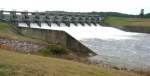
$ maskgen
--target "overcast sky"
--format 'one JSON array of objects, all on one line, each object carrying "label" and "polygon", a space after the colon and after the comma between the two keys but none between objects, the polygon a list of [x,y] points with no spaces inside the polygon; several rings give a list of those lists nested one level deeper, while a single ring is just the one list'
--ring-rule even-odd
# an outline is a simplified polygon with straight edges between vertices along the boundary
[{"label": "overcast sky", "polygon": [[93,11],[102,12],[100,11],[106,12],[110,11],[114,12],[118,12],[130,14],[139,14],[140,10],[141,9],[145,9],[145,13],[149,13],[150,11],[150,0],[1,0],[0,3],[0,8],[6,10],[10,10],[14,9],[19,10],[23,10],[36,11],[34,10],[43,11],[53,11],[57,10],[62,11],[81,12],[89,12]]}]

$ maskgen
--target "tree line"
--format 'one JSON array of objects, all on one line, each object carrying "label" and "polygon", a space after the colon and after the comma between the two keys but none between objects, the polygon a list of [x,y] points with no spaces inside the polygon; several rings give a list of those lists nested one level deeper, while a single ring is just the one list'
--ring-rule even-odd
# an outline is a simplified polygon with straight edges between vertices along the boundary
[{"label": "tree line", "polygon": [[116,12],[92,12],[89,14],[93,14],[98,15],[104,17],[113,16],[117,17],[121,17],[134,18],[150,18],[150,13],[146,14],[142,13],[142,12],[138,15],[127,14]]}]

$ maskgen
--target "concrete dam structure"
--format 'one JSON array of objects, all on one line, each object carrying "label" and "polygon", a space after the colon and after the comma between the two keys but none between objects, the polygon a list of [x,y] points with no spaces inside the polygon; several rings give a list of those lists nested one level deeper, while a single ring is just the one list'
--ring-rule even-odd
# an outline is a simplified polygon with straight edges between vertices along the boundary
[{"label": "concrete dam structure", "polygon": [[79,56],[85,56],[96,55],[94,52],[85,46],[77,40],[71,36],[67,33],[63,31],[53,30],[44,29],[32,28],[22,27],[18,27],[20,33],[23,35],[28,37],[37,39],[45,41],[51,44],[57,44],[62,46],[65,47],[73,52],[73,53],[78,55]]},{"label": "concrete dam structure", "polygon": [[[91,26],[100,24],[100,23],[102,19],[103,18],[98,15],[94,15],[90,13],[86,13],[72,12],[63,12],[55,11],[37,12],[19,11],[7,11],[1,10],[0,13],[0,22],[6,22],[17,26],[14,27],[17,27],[17,32],[25,36],[27,36],[33,38],[39,39],[47,42],[51,44],[58,44],[67,48],[71,50],[79,56],[83,56],[83,55],[87,56],[92,55],[97,55],[94,52],[85,46],[77,40],[64,31],[52,30],[37,28],[32,28],[32,24],[34,23],[35,24],[39,27],[42,27],[42,23],[46,23],[50,28],[53,24],[56,24],[58,27],[61,26],[62,23],[66,26],[70,27],[71,25],[72,24],[76,26],[79,26],[79,24],[83,26]],[[27,25],[27,27],[24,27],[18,26],[22,23]]]},{"label": "concrete dam structure", "polygon": [[8,22],[12,24],[18,25],[19,23],[23,23],[27,24],[27,25],[29,28],[31,23],[35,23],[40,27],[41,27],[41,23],[45,23],[49,26],[51,26],[51,23],[54,23],[58,25],[59,27],[60,25],[60,23],[64,23],[66,26],[70,26],[70,23],[72,23],[77,26],[79,26],[76,24],[80,24],[84,26],[86,24],[90,26],[91,24],[93,25],[100,24],[100,22],[102,18],[103,17],[101,17],[98,15],[93,14],[91,13],[87,13],[73,12],[69,12],[53,11],[40,12],[36,12],[20,11],[7,11],[1,10],[0,13],[0,21],[3,21]]}]

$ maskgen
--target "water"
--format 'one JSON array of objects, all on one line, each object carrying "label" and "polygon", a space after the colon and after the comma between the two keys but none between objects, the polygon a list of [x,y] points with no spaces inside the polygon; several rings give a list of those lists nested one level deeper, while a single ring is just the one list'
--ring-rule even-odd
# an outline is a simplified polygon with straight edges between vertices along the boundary
[{"label": "water", "polygon": [[[46,29],[61,30],[65,31],[71,35],[75,38],[81,41],[81,43],[82,43],[91,49],[96,53],[99,55],[90,58],[91,61],[94,61],[98,63],[110,64],[114,66],[131,68],[145,68],[150,67],[150,58],[149,60],[150,54],[150,34],[141,33],[129,32],[122,31],[122,30],[111,27],[104,27],[97,24],[98,26],[91,25],[93,26],[91,26],[87,25],[83,27],[82,25],[78,24],[77,28],[74,24],[71,24],[71,27],[64,26],[66,25],[62,23],[61,22],[61,27],[59,27],[55,24],[52,24],[52,28],[47,25],[48,24],[42,23],[42,27],[37,27],[39,26],[35,24],[31,24],[31,27],[34,28]],[[20,26],[25,27],[28,25],[22,23]]]},{"label": "water", "polygon": [[[75,24],[71,24],[71,27],[64,26],[66,25],[62,23],[61,23],[59,28],[56,24],[52,24],[52,27],[49,27],[47,24],[43,23],[42,22],[42,27],[40,27],[36,24],[35,23],[31,23],[31,28],[35,28],[46,29],[61,30],[65,31],[77,39],[80,40],[92,38],[97,38],[106,40],[111,39],[119,39],[117,40],[124,39],[128,39],[133,38],[130,36],[135,35],[139,34],[137,33],[126,32],[118,29],[117,29],[110,27],[104,27],[97,24],[97,26],[93,25],[90,26],[86,24],[87,25],[83,26],[80,24],[78,24],[78,26],[73,25]],[[28,25],[21,23],[20,26],[25,27]]]}]

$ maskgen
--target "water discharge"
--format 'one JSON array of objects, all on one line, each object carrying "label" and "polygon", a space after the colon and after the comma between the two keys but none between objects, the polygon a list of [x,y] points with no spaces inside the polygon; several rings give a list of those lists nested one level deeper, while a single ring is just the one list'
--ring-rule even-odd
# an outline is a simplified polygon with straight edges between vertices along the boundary
[{"label": "water discharge", "polygon": [[[92,38],[107,39],[105,40],[110,39],[129,39],[133,38],[131,36],[139,34],[137,33],[126,32],[112,27],[104,27],[97,24],[97,26],[91,24],[91,26],[90,26],[86,24],[84,25],[86,26],[84,26],[80,24],[77,25],[79,26],[73,25],[75,24],[70,24],[70,27],[67,27],[65,24],[61,23],[59,28],[58,25],[54,24],[53,23],[51,27],[49,27],[46,23],[42,23],[42,26],[40,27],[36,24],[35,23],[31,23],[31,28],[35,28],[46,29],[61,30],[65,31],[74,37],[79,40]],[[25,26],[25,27],[28,25],[21,23],[20,26]]]},{"label": "water discharge", "polygon": [[[66,31],[69,34],[75,38],[79,40],[85,45],[91,49],[96,53],[99,55],[89,58],[99,63],[109,64],[120,67],[135,68],[141,68],[150,67],[150,58],[149,60],[150,54],[150,36],[149,34],[130,32],[126,32],[116,28],[111,27],[107,27],[101,26],[97,24],[97,26],[92,25],[90,26],[86,24],[83,26],[80,24],[77,26],[73,24],[70,24],[70,27],[67,27],[65,24],[61,23],[59,28],[57,24],[52,24],[50,28],[46,23],[42,23],[42,26],[40,27],[36,24],[32,23],[31,26],[31,28],[47,29],[58,30]],[[23,27],[27,27],[27,25],[21,22],[19,26]]]}]

